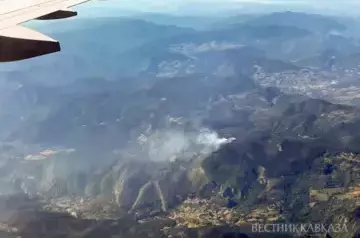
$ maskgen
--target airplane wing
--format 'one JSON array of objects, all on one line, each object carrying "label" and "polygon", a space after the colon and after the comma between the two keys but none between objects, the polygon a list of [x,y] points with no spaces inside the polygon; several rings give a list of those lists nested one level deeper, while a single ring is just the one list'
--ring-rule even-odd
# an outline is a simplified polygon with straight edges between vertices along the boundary
[{"label": "airplane wing", "polygon": [[60,51],[60,44],[55,40],[43,34],[19,25],[20,24],[34,19],[43,20],[61,19],[76,16],[78,13],[69,8],[90,0],[0,0],[0,62],[5,62],[21,60],[48,54]]}]

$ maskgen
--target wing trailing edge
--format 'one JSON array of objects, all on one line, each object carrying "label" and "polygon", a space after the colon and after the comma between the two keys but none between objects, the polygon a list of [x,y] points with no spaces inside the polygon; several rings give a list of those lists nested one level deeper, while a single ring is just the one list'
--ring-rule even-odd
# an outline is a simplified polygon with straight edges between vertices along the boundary
[{"label": "wing trailing edge", "polygon": [[25,27],[17,25],[12,27],[7,28],[0,30],[0,62],[5,62],[16,61],[35,57],[60,51],[60,44],[55,40],[43,34]]}]

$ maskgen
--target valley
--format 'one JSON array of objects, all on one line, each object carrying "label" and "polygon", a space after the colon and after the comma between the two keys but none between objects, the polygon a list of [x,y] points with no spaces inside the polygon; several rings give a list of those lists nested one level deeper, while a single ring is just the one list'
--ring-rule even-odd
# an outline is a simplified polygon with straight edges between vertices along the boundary
[{"label": "valley", "polygon": [[[358,237],[360,229],[360,157],[359,64],[360,40],[346,35],[347,26],[334,17],[292,12],[278,12],[249,18],[222,27],[223,21],[214,28],[196,29],[180,26],[159,24],[162,18],[157,17],[155,24],[148,15],[146,20],[118,18],[104,19],[96,24],[81,22],[81,32],[70,29],[55,33],[64,43],[64,51],[58,54],[16,64],[0,65],[0,210],[0,230],[2,237],[177,237],[294,237],[294,234],[251,233],[251,223],[303,223],[344,224],[350,229],[345,233],[321,234],[325,237]],[[308,237],[314,234],[295,234],[299,237]],[[73,42],[84,41],[80,47]]]}]

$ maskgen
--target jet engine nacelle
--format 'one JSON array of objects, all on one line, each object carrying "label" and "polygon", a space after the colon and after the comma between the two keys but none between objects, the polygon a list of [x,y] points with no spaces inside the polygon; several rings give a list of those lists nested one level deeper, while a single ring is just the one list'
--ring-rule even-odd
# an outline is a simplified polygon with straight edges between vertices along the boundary
[{"label": "jet engine nacelle", "polygon": [[65,9],[63,10],[59,10],[55,12],[45,15],[41,17],[35,19],[42,20],[50,20],[63,19],[72,17],[77,16],[77,12],[72,10],[73,9]]}]

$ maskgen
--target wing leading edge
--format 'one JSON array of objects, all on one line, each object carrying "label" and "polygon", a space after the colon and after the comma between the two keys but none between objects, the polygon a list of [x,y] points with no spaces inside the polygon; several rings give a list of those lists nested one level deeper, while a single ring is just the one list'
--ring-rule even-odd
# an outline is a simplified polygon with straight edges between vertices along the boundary
[{"label": "wing leading edge", "polygon": [[70,7],[89,1],[90,0],[18,0],[15,5],[12,0],[5,0],[0,3],[0,62],[5,62],[21,60],[61,51],[60,44],[55,40],[45,35],[19,25],[20,24],[33,19],[47,20],[52,19],[58,19],[71,17],[77,15],[77,13],[69,8]]}]

